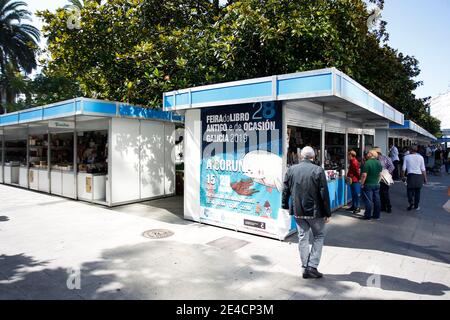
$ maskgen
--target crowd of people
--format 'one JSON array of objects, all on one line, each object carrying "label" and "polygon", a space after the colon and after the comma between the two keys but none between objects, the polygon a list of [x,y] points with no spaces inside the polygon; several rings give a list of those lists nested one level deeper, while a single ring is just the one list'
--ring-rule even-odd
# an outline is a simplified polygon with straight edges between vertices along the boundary
[{"label": "crowd of people", "polygon": [[415,210],[420,212],[420,194],[423,184],[427,182],[427,173],[440,173],[443,165],[448,175],[450,168],[450,148],[445,150],[440,145],[436,146],[431,145],[427,146],[411,146],[400,150],[394,145],[390,145],[389,151],[389,155],[383,155],[381,149],[377,147],[366,153],[360,164],[355,151],[350,151],[348,155],[349,161],[349,167],[347,177],[347,182],[351,185],[352,205],[348,210],[356,214],[361,212],[360,205],[360,197],[365,205],[364,216],[360,219],[369,220],[373,219],[376,220],[380,219],[381,212],[392,213],[392,207],[390,199],[389,190],[390,186],[396,181],[404,181],[407,187],[408,211]]},{"label": "crowd of people", "polygon": [[[443,152],[441,148],[413,146],[400,152],[395,145],[390,145],[389,155],[383,155],[382,150],[376,147],[366,153],[361,162],[357,158],[357,153],[353,150],[348,153],[349,163],[347,182],[351,185],[352,206],[348,209],[355,213],[360,213],[360,197],[365,205],[364,215],[360,219],[369,220],[376,220],[380,219],[381,212],[392,213],[392,207],[390,199],[389,190],[394,181],[400,179],[406,183],[407,187],[408,211],[415,210],[419,213],[420,195],[422,186],[427,183],[427,170],[426,165],[433,156],[448,168],[450,163],[449,152]],[[285,176],[282,197],[282,208],[288,211],[289,215],[294,216],[298,230],[300,259],[303,272],[303,278],[308,279],[322,278],[323,274],[318,271],[325,235],[325,225],[330,221],[331,215],[329,194],[325,172],[323,168],[315,164],[316,154],[313,148],[307,146],[301,150],[301,160],[299,164],[289,167]],[[310,248],[310,232],[313,234],[312,245]],[[426,158],[421,154],[425,150]]]}]

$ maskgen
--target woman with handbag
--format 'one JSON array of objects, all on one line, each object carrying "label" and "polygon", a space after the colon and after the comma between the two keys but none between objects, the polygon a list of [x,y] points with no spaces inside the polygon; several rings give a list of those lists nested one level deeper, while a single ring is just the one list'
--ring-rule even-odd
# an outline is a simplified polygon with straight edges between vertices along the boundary
[{"label": "woman with handbag", "polygon": [[347,210],[356,213],[360,213],[360,200],[359,196],[361,191],[360,180],[360,164],[356,157],[356,152],[352,149],[348,154],[349,163],[349,167],[347,177],[347,181],[350,186],[351,190],[352,198],[352,206]]},{"label": "woman with handbag", "polygon": [[380,192],[381,212],[392,213],[392,207],[390,199],[390,195],[389,192],[390,186],[393,182],[392,176],[394,172],[395,168],[394,164],[390,158],[382,154],[381,148],[375,146],[374,151],[378,152],[378,159],[382,166],[383,170],[381,174],[380,188]]}]

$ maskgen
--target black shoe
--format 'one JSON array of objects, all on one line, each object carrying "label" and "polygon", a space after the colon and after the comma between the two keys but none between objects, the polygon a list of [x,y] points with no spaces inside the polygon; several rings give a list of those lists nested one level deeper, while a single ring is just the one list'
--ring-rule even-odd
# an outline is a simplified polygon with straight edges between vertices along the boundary
[{"label": "black shoe", "polygon": [[304,279],[315,278],[322,278],[323,276],[323,274],[319,272],[316,268],[311,267],[307,267],[304,273],[303,272],[303,277]]},{"label": "black shoe", "polygon": [[414,206],[412,205],[410,205],[407,209],[407,211],[411,211],[412,210]]},{"label": "black shoe", "polygon": [[360,220],[371,220],[371,218],[369,217],[362,216],[364,217],[359,217]]},{"label": "black shoe", "polygon": [[350,207],[350,208],[344,210],[348,211],[352,211],[356,210],[354,207]]},{"label": "black shoe", "polygon": [[361,210],[362,209],[358,208],[353,210],[353,214],[357,214],[361,212]]},{"label": "black shoe", "polygon": [[392,213],[392,209],[390,208],[386,210],[386,213]]}]

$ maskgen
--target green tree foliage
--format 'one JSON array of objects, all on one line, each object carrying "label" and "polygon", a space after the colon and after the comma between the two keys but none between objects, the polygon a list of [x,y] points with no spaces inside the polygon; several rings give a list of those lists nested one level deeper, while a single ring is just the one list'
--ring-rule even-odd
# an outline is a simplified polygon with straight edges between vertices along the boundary
[{"label": "green tree foliage", "polygon": [[37,67],[36,55],[38,51],[38,44],[40,40],[40,33],[38,29],[31,25],[23,21],[31,21],[31,13],[26,9],[27,5],[25,2],[12,0],[0,0],[0,86],[1,106],[0,111],[2,112],[7,103],[11,103],[14,99],[15,95],[15,89],[12,85],[17,71],[23,71],[29,73]]},{"label": "green tree foliage", "polygon": [[44,72],[35,76],[33,80],[28,83],[27,91],[31,93],[31,106],[39,106],[49,104],[82,96],[83,94],[78,83],[60,74],[53,74],[49,75]]},{"label": "green tree foliage", "polygon": [[[47,11],[40,13],[45,22],[44,33],[48,38],[49,68],[77,80],[88,96],[124,101],[156,107],[160,106],[162,92],[192,86],[328,67],[335,67],[350,75],[376,94],[432,132],[439,131],[439,123],[425,112],[426,101],[418,99],[411,92],[421,84],[413,80],[419,74],[418,61],[412,57],[405,56],[387,45],[386,23],[382,22],[379,29],[372,31],[368,30],[367,21],[370,14],[364,0],[296,0],[247,0],[222,2],[202,0],[111,0],[104,2],[85,0],[81,9],[81,29],[68,29],[67,22],[71,17],[71,11],[62,9],[54,13]],[[379,6],[383,6],[383,0],[371,0]]]}]

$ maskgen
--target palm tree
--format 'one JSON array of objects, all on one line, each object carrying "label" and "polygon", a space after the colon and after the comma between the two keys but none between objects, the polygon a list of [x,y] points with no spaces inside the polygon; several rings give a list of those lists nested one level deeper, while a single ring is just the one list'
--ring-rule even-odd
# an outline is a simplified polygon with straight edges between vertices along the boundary
[{"label": "palm tree", "polygon": [[[81,10],[84,6],[84,2],[87,0],[68,0],[69,4],[63,7],[66,9],[79,9]],[[99,5],[101,5],[103,0],[93,0]]]},{"label": "palm tree", "polygon": [[83,5],[84,5],[82,0],[68,0],[69,4],[64,7],[66,9],[80,9],[80,11],[83,7]]},{"label": "palm tree", "polygon": [[16,69],[30,74],[37,66],[37,62],[36,55],[39,49],[40,35],[40,31],[35,27],[22,21],[31,21],[31,12],[27,10],[27,5],[24,1],[8,0],[0,0],[0,91],[1,99],[0,114],[7,103],[11,98],[7,93],[10,81],[8,77],[7,66],[10,65]]}]

